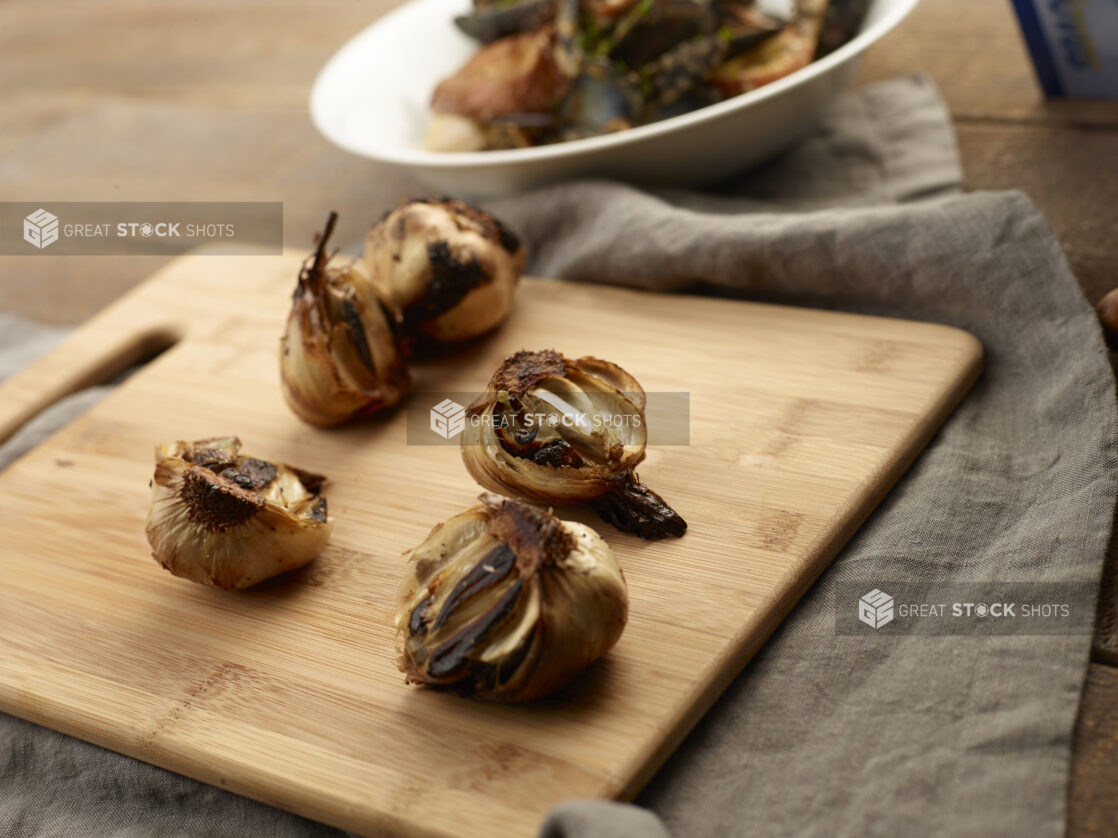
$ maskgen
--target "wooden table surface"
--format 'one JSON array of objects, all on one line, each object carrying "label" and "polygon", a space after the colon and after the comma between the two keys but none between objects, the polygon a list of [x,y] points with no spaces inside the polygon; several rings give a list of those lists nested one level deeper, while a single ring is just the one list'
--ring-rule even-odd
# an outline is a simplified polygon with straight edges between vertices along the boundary
[{"label": "wooden table surface", "polygon": [[[420,186],[409,178],[330,147],[313,129],[305,112],[309,85],[323,62],[349,36],[398,3],[394,0],[243,0],[235,5],[223,0],[104,0],[95,4],[76,0],[0,0],[0,75],[6,82],[0,114],[0,196],[7,201],[274,200],[285,205],[285,239],[289,246],[307,245],[329,208],[342,212],[337,241],[355,240],[385,208]],[[859,83],[925,71],[937,81],[954,117],[969,189],[1022,189],[1041,207],[1063,247],[1087,296],[1093,303],[1118,282],[1118,102],[1044,102],[1039,91],[1007,0],[924,0],[906,22],[865,56]],[[1118,551],[1112,543],[1100,605],[1100,614],[1075,739],[1070,789],[1069,835],[1118,835]],[[0,308],[54,323],[78,324],[166,262],[163,257],[0,258]]]}]

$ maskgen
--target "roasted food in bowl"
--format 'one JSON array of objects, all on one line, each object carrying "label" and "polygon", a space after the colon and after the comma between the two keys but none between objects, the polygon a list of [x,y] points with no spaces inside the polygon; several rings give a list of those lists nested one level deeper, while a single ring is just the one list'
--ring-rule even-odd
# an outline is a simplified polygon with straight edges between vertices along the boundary
[{"label": "roasted food in bowl", "polygon": [[427,148],[439,151],[473,151],[517,148],[567,141],[616,132],[685,113],[746,93],[784,77],[845,43],[858,31],[868,7],[868,0],[797,0],[790,2],[747,0],[475,0],[472,12],[454,20],[461,30],[482,43],[477,51],[459,70],[436,85],[431,98],[433,114],[427,136]]},{"label": "roasted food in bowl", "polygon": [[[862,55],[906,18],[918,0],[871,0],[853,38],[828,52],[850,32],[850,27],[832,26],[831,15],[839,21],[856,19],[856,0],[834,0],[833,11],[825,12],[813,61],[786,75],[755,70],[756,78],[738,77],[742,90],[764,81],[746,92],[676,116],[566,142],[543,142],[529,135],[521,139],[541,144],[505,147],[508,133],[554,132],[555,120],[547,109],[501,124],[487,117],[459,115],[440,105],[437,131],[430,133],[432,92],[455,74],[485,45],[454,24],[455,18],[474,15],[470,0],[408,0],[358,33],[336,53],[322,69],[311,91],[310,110],[315,125],[329,140],[345,150],[407,171],[439,193],[472,199],[505,195],[576,178],[601,177],[650,185],[693,187],[716,183],[743,172],[810,134],[826,110],[854,79]],[[756,8],[772,17],[788,17],[791,0],[772,10],[766,0]],[[546,11],[526,31],[554,25],[553,11]],[[489,28],[492,37],[516,37],[504,24]],[[491,129],[500,135],[493,140],[485,135]],[[764,43],[782,43],[775,36]],[[716,95],[724,97],[722,81]]]}]

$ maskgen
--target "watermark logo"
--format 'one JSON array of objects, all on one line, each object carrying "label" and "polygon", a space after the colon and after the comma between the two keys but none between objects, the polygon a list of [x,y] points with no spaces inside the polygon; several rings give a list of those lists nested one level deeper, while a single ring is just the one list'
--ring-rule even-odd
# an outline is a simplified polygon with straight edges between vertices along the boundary
[{"label": "watermark logo", "polygon": [[280,202],[61,202],[52,200],[50,212],[37,202],[0,202],[0,255],[114,255],[147,254],[169,255],[189,252],[234,255],[282,253],[283,207]]},{"label": "watermark logo", "polygon": [[931,581],[916,578],[874,578],[836,582],[833,601],[836,634],[869,637],[866,625],[875,630],[889,624],[889,631],[882,633],[896,638],[905,635],[974,636],[1007,635],[1090,635],[1094,628],[1094,591],[1075,582],[1023,582],[999,580]]},{"label": "watermark logo", "polygon": [[40,208],[34,212],[26,216],[23,223],[23,239],[30,244],[40,249],[45,248],[59,239],[59,222],[58,217],[42,208]]},{"label": "watermark logo", "polygon": [[444,439],[452,439],[460,434],[465,429],[465,407],[450,398],[446,398],[430,409],[430,430]]},{"label": "watermark logo", "polygon": [[[405,407],[408,445],[459,447],[467,441],[475,445],[489,437],[489,431],[500,432],[505,439],[516,438],[524,446],[548,444],[578,434],[591,435],[602,441],[614,440],[623,444],[644,442],[650,447],[690,444],[690,395],[685,392],[649,392],[636,399],[596,400],[588,411],[587,400],[568,401],[558,395],[532,400],[530,405],[520,405],[515,411],[503,409],[486,410],[482,408],[493,395],[478,391],[411,391]],[[633,406],[642,400],[646,403],[643,410]],[[477,411],[462,407],[478,403]]]},{"label": "watermark logo", "polygon": [[877,629],[891,622],[894,618],[894,598],[881,590],[876,588],[860,598],[858,605],[858,616],[859,620],[872,628]]}]

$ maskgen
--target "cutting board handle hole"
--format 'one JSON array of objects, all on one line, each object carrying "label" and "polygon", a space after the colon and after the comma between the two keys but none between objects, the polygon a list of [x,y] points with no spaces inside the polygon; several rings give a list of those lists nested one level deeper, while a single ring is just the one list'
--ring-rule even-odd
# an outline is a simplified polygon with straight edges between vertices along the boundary
[{"label": "cutting board handle hole", "polygon": [[183,336],[175,330],[167,328],[146,332],[138,336],[134,342],[121,348],[113,365],[111,361],[102,374],[102,380],[91,382],[85,386],[94,386],[98,384],[117,384],[149,364],[177,344]]},{"label": "cutting board handle hole", "polygon": [[123,338],[119,343],[106,345],[90,345],[78,332],[52,352],[9,380],[0,391],[0,443],[4,443],[18,430],[41,413],[68,396],[94,386],[118,384],[177,344],[183,338],[183,332],[175,326],[161,326],[146,329]]}]

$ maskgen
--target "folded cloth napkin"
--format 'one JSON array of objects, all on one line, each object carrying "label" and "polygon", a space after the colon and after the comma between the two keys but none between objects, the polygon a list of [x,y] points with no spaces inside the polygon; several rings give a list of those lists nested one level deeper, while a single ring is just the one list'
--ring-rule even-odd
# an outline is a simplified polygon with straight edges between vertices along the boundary
[{"label": "folded cloth napkin", "polygon": [[[535,274],[669,291],[688,290],[940,322],[970,330],[988,352],[983,377],[939,434],[825,574],[644,791],[635,805],[572,801],[556,808],[541,827],[540,838],[648,838],[756,835],[1057,835],[1063,831],[1071,735],[1088,657],[1090,636],[1013,637],[842,636],[835,633],[832,600],[843,580],[913,576],[928,584],[969,581],[977,594],[1000,579],[1076,587],[1090,601],[1096,589],[1116,495],[1115,390],[1098,327],[1043,219],[1020,193],[958,195],[961,176],[949,118],[930,82],[910,78],[863,89],[840,100],[816,134],[782,157],[714,192],[646,191],[611,182],[572,183],[491,204],[527,238]],[[8,717],[0,716],[5,747],[0,775],[0,835],[246,835],[305,836],[341,833]]]},{"label": "folded cloth napkin", "polygon": [[[637,799],[681,838],[739,835],[1062,835],[1071,740],[1089,653],[1090,635],[975,637],[836,635],[834,598],[849,580],[919,578],[927,590],[964,584],[979,603],[1002,582],[1032,582],[1091,606],[1096,593],[1116,496],[1115,390],[1099,327],[1045,222],[1021,193],[958,194],[961,175],[948,115],[929,81],[915,78],[875,85],[845,99],[815,136],[763,170],[711,194],[641,190],[614,183],[577,183],[492,203],[528,240],[534,274],[668,291],[689,290],[951,324],[977,335],[987,351],[983,376],[942,430],[833,564]],[[542,828],[544,838],[631,838],[651,834],[632,818],[632,807],[574,804],[557,807]]]}]

